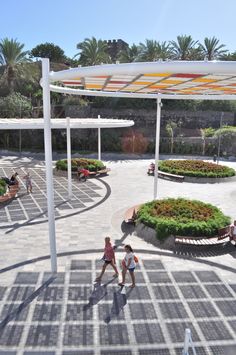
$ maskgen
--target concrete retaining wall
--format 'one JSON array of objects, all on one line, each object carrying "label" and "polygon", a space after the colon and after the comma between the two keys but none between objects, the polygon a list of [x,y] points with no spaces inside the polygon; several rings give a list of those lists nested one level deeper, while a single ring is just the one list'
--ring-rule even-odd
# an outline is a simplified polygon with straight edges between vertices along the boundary
[{"label": "concrete retaining wall", "polygon": [[144,225],[145,224],[141,223],[138,222],[135,227],[135,232],[134,230],[135,235],[136,235],[141,238],[147,242],[152,244],[162,249],[170,249],[170,250],[174,249],[175,245],[175,238],[174,236],[170,236],[163,241],[163,242],[158,239],[157,236],[156,231],[153,229]]}]

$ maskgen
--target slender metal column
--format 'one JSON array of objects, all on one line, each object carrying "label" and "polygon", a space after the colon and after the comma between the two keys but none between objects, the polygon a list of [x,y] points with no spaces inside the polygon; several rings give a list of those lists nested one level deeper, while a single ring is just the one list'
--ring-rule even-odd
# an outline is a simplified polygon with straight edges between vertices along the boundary
[{"label": "slender metal column", "polygon": [[153,199],[155,200],[157,197],[158,179],[158,172],[159,154],[160,135],[160,128],[161,110],[161,99],[158,95],[157,100],[157,106],[156,125],[156,133],[155,152],[155,163],[154,182],[154,195]]},{"label": "slender metal column", "polygon": [[49,237],[50,248],[51,264],[51,269],[53,273],[57,273],[57,264],[56,241],[55,221],[54,206],[54,202],[53,181],[52,158],[52,153],[51,130],[51,109],[50,100],[49,63],[49,59],[45,58],[42,61],[42,76],[43,98],[43,104],[44,126],[44,146],[45,152],[46,174],[47,200],[48,215]]},{"label": "slender metal column", "polygon": [[68,181],[68,198],[70,199],[72,196],[72,180],[71,163],[71,138],[70,121],[70,117],[67,117],[66,121],[67,123],[67,163]]},{"label": "slender metal column", "polygon": [[[101,128],[98,128],[98,160],[101,160]],[[98,115],[98,119],[100,119],[100,115]]]}]

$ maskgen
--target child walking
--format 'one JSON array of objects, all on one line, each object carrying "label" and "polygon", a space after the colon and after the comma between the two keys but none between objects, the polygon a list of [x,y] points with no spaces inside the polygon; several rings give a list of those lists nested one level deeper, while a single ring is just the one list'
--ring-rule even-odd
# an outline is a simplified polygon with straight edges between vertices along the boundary
[{"label": "child walking", "polygon": [[129,286],[132,288],[136,287],[135,286],[135,278],[134,271],[136,266],[135,262],[135,258],[133,250],[131,246],[129,245],[125,245],[125,250],[126,254],[122,262],[122,282],[118,284],[121,286],[124,286],[125,284],[125,280],[127,271],[128,269],[132,282],[133,283]]},{"label": "child walking", "polygon": [[105,240],[104,256],[103,257],[104,262],[101,273],[100,274],[96,279],[97,282],[101,281],[103,274],[104,274],[107,267],[110,264],[113,268],[115,272],[116,273],[112,276],[114,277],[118,277],[119,275],[116,265],[114,249],[111,243],[110,238],[111,237],[106,237]]},{"label": "child walking", "polygon": [[25,179],[26,185],[27,193],[32,193],[32,179],[29,172],[23,177]]}]

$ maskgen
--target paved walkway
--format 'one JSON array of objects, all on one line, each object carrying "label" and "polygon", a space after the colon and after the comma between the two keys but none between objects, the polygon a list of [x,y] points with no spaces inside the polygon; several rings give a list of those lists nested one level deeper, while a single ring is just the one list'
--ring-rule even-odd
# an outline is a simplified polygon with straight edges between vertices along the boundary
[{"label": "paved walkway", "polygon": [[[34,222],[43,219],[47,219],[47,205],[46,182],[45,171],[41,168],[26,168],[19,167],[15,170],[19,173],[20,190],[17,196],[18,198],[0,207],[0,225],[4,225],[22,221]],[[73,180],[72,189],[73,194],[71,199],[68,201],[68,194],[67,179],[64,177],[58,177],[54,176],[54,190],[55,212],[55,217],[59,217],[64,215],[68,215],[75,212],[75,210],[80,211],[97,204],[107,193],[106,188],[102,182],[97,179],[90,180],[85,183],[81,182],[76,179]],[[23,178],[27,171],[29,172],[32,178],[33,194],[27,194],[26,189],[25,182]],[[5,166],[0,167],[0,176],[10,177],[14,171],[12,166]]]},{"label": "paved walkway", "polygon": [[[111,195],[95,208],[86,211],[67,218],[60,219],[56,222],[59,275],[56,279],[50,279],[50,267],[47,223],[28,224],[27,220],[0,229],[1,248],[0,253],[0,271],[1,275],[0,294],[1,303],[0,310],[0,355],[24,354],[87,355],[128,355],[181,354],[184,328],[188,326],[192,329],[193,339],[197,349],[197,354],[235,354],[236,344],[236,293],[235,270],[236,249],[229,246],[221,250],[215,249],[197,253],[193,250],[180,250],[176,253],[158,249],[140,239],[122,225],[123,212],[130,206],[152,199],[153,187],[153,178],[146,175],[146,168],[150,161],[121,161],[108,164],[112,169],[110,175],[104,178],[104,182],[111,188]],[[111,273],[107,274],[102,285],[92,284],[101,265],[99,259],[102,255],[103,239],[109,233],[119,246],[117,258],[122,260],[122,243],[131,243],[140,259],[139,267],[136,272],[137,280],[137,288],[131,291],[127,287],[121,292],[116,280],[112,280]],[[236,185],[230,182],[214,185],[197,185],[159,180],[159,196],[184,196],[199,199],[216,204],[228,215],[235,218],[235,209]],[[31,162],[28,168],[40,168],[36,162]]]}]

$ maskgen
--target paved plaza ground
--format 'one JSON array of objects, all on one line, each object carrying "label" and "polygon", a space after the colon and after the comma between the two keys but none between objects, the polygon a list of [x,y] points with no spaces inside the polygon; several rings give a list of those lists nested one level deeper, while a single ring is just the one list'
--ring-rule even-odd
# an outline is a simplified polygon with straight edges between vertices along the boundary
[{"label": "paved plaza ground", "polygon": [[[0,211],[0,236],[1,240],[0,257],[0,355],[47,355],[154,355],[181,354],[185,327],[191,328],[197,354],[231,355],[236,353],[236,249],[230,245],[205,249],[179,248],[174,252],[157,248],[134,235],[132,227],[126,228],[122,222],[125,210],[131,206],[151,200],[153,195],[153,177],[147,176],[146,169],[150,160],[114,161],[105,163],[112,169],[109,176],[99,179],[90,179],[87,183],[73,182],[73,201],[67,201],[66,179],[55,177],[56,230],[57,234],[58,274],[55,279],[50,272],[48,233],[45,208],[46,204],[44,167],[42,162],[25,158],[17,159],[12,157],[3,159],[0,165],[1,173],[9,174],[15,166],[22,177],[26,170],[32,171],[34,192],[32,196],[25,195],[23,185],[17,199]],[[225,183],[200,185],[159,180],[158,191],[160,197],[174,197],[181,196],[198,199],[215,204],[234,219],[235,215],[236,187],[235,181]],[[136,271],[137,285],[135,289],[117,287],[117,279],[113,279],[111,271],[106,274],[101,284],[93,283],[101,267],[103,240],[109,234],[118,246],[117,258],[119,266],[123,256],[123,245],[130,242],[139,258],[139,264]],[[235,168],[236,163],[228,163]]]}]

